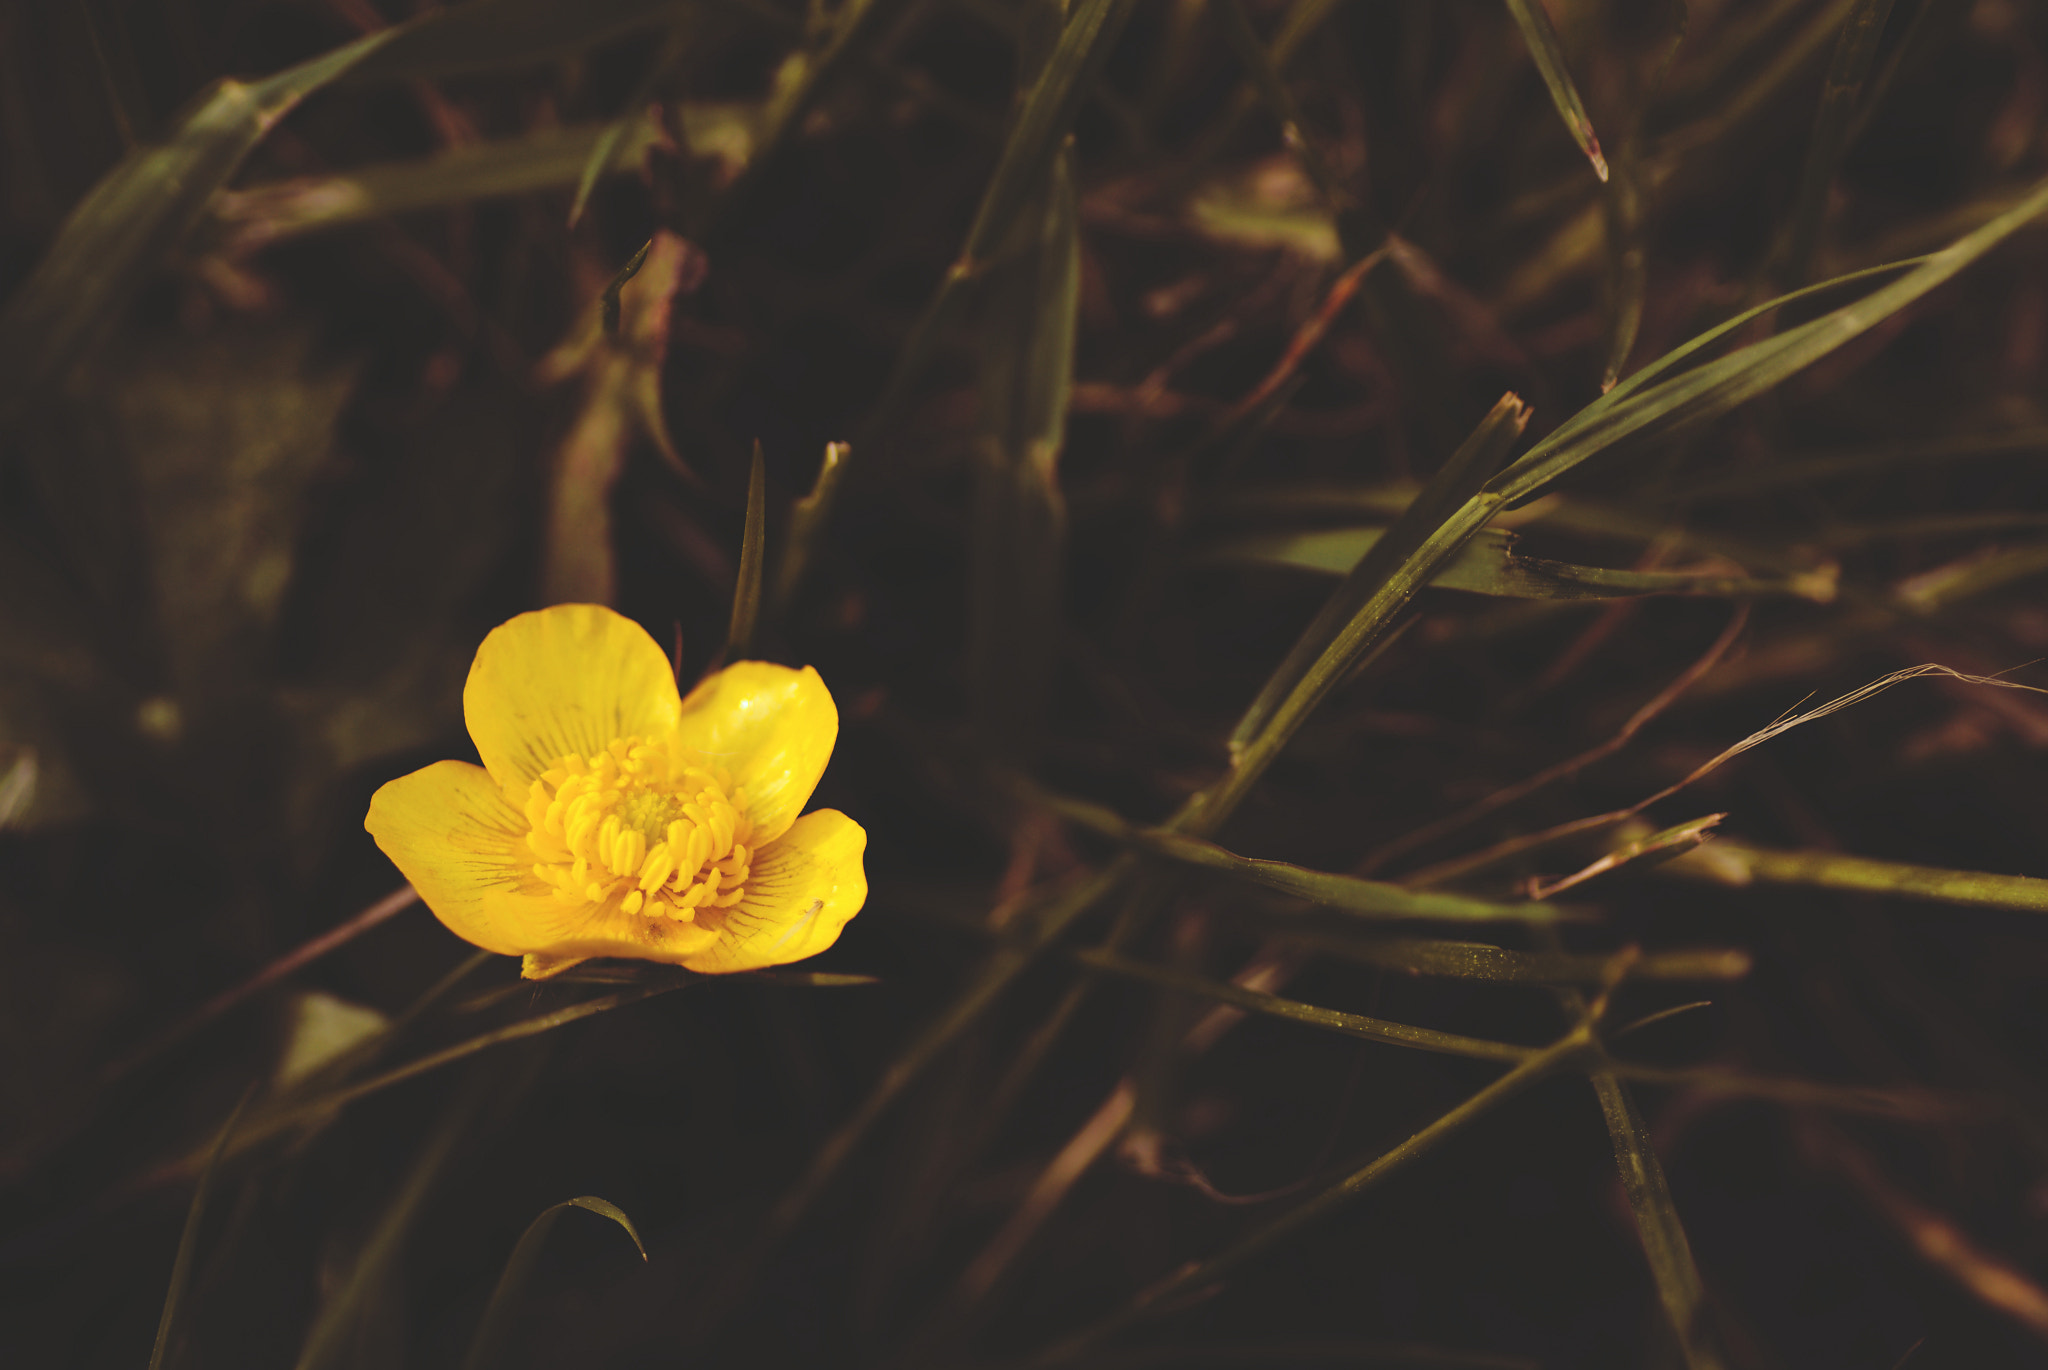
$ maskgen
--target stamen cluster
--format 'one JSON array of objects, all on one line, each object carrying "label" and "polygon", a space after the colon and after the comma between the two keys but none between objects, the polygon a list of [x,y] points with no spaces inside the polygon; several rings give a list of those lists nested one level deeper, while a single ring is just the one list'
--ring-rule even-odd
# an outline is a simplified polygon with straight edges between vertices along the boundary
[{"label": "stamen cluster", "polygon": [[592,757],[564,756],[531,785],[525,804],[529,848],[538,861],[533,870],[565,904],[602,903],[617,898],[623,911],[692,922],[701,908],[730,908],[743,898],[754,848],[744,789],[735,788],[726,769],[702,765],[702,757],[671,740],[620,738]]}]

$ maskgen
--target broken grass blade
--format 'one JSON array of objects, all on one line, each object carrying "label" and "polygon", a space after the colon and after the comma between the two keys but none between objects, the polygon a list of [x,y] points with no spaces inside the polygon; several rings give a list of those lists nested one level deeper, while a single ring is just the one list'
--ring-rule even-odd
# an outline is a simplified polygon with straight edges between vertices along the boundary
[{"label": "broken grass blade", "polygon": [[1894,0],[1859,0],[1842,28],[1832,55],[1808,147],[1788,237],[1782,278],[1790,286],[1802,283],[1810,269],[1824,223],[1831,189],[1849,142],[1863,87],[1870,73]]},{"label": "broken grass blade", "polygon": [[646,1247],[628,1215],[614,1204],[594,1196],[582,1196],[548,1207],[529,1224],[512,1252],[494,1288],[462,1366],[462,1370],[486,1370],[507,1360],[522,1295],[533,1273],[553,1224],[568,1210],[582,1209],[606,1218],[621,1227],[633,1241],[644,1262],[649,1259]]},{"label": "broken grass blade", "polygon": [[257,1087],[251,1084],[222,1127],[199,1174],[177,1249],[152,1352],[148,1365],[150,1370],[164,1370],[179,1316],[194,1271],[199,1232],[209,1203],[213,1184],[233,1133]]},{"label": "broken grass blade", "polygon": [[753,651],[760,611],[765,553],[765,465],[761,444],[757,439],[752,447],[748,496],[740,558],[728,637],[723,655],[726,662],[744,659]]},{"label": "broken grass blade", "polygon": [[1575,143],[1586,156],[1599,179],[1605,183],[1609,177],[1609,169],[1591,122],[1568,69],[1556,31],[1540,0],[1506,0],[1507,7],[1521,33],[1558,113]]},{"label": "broken grass blade", "polygon": [[1676,876],[1734,886],[1775,884],[1889,896],[1910,900],[2048,914],[2048,879],[1945,869],[1874,860],[1824,851],[1773,851],[1724,840],[1666,864],[1661,871]]}]

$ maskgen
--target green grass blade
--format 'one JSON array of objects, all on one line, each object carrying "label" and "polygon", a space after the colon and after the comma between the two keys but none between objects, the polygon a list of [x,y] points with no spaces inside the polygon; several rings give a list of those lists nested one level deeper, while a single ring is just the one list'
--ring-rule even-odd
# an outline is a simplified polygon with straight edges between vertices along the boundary
[{"label": "green grass blade", "polygon": [[137,147],[107,173],[65,219],[52,246],[0,313],[0,425],[8,425],[61,377],[139,289],[150,271],[189,236],[214,196],[273,126],[306,96],[339,78],[407,30],[393,27],[253,83],[222,79],[207,89],[167,140]]},{"label": "green grass blade", "polygon": [[[1482,943],[1411,938],[1391,939],[1365,937],[1352,930],[1326,927],[1296,929],[1287,918],[1275,918],[1266,925],[1281,939],[1360,963],[1397,970],[1410,975],[1505,983],[1600,985],[1612,959],[1602,955],[1517,951]],[[1730,981],[1746,977],[1753,966],[1749,953],[1732,947],[1645,952],[1630,968],[1631,980],[1672,981]]]},{"label": "green grass blade", "polygon": [[977,728],[986,747],[1021,761],[1034,751],[1058,652],[1065,508],[1058,477],[1070,398],[1080,282],[1078,219],[1069,156],[1056,155],[1043,193],[1024,210],[1025,241],[993,265],[986,285],[980,391],[984,437],[974,499],[968,663]]},{"label": "green grass blade", "polygon": [[1069,820],[1142,851],[1200,869],[1218,872],[1324,906],[1367,918],[1406,920],[1553,922],[1573,918],[1572,910],[1545,902],[1533,901],[1506,902],[1409,889],[1403,886],[1310,869],[1283,862],[1243,857],[1205,840],[1171,830],[1133,825],[1105,806],[1054,794],[1019,780],[1012,787],[1023,797]]},{"label": "green grass blade", "polygon": [[1108,1337],[1172,1309],[1308,1227],[1353,1202],[1385,1178],[1423,1156],[1519,1092],[1565,1066],[1588,1048],[1589,1037],[1582,1028],[1528,1058],[1496,1081],[1343,1180],[1250,1234],[1216,1256],[1191,1264],[1148,1288],[1124,1308],[1103,1318],[1025,1362],[1031,1368],[1066,1364]]},{"label": "green grass blade", "polygon": [[1859,0],[1843,27],[1832,56],[1808,148],[1790,228],[1783,277],[1790,284],[1801,283],[1809,272],[1825,218],[1829,194],[1848,145],[1863,88],[1871,70],[1894,0]]},{"label": "green grass blade", "polygon": [[811,491],[794,502],[776,579],[775,603],[779,609],[786,610],[814,562],[835,505],[852,449],[846,442],[828,443]]},{"label": "green grass blade", "polygon": [[1315,674],[1314,698],[1296,708],[1302,716],[1391,622],[1396,611],[1485,523],[1483,518],[1453,530],[1447,521],[1496,470],[1529,421],[1530,410],[1511,394],[1503,397],[1435,474],[1319,611],[1237,724],[1229,743],[1233,756],[1241,756],[1262,732],[1268,731],[1290,696]]},{"label": "green grass blade", "polygon": [[1730,885],[1773,884],[1883,895],[1917,901],[2048,914],[2048,879],[1935,868],[1876,860],[1823,851],[1774,851],[1723,840],[1665,864],[1659,871],[1675,876]]},{"label": "green grass blade", "polygon": [[516,1329],[520,1302],[553,1225],[566,1210],[577,1209],[593,1212],[614,1222],[632,1239],[644,1262],[649,1258],[646,1247],[628,1215],[609,1201],[593,1196],[581,1196],[549,1207],[531,1222],[517,1243],[494,1288],[462,1366],[462,1370],[484,1370],[505,1361]]},{"label": "green grass blade", "polygon": [[[1939,252],[1922,259],[1898,279],[1812,321],[1671,378],[1650,385],[1651,373],[1661,375],[1665,367],[1645,368],[1544,439],[1487,487],[1510,501],[1528,496],[1593,455],[1626,440],[1640,443],[1674,435],[1682,429],[1716,417],[1777,384],[1926,296],[2048,210],[2048,180],[2043,181],[2017,206]],[[1725,324],[1679,349],[1666,362],[1691,352],[1728,328]],[[1781,305],[1803,292],[1773,302]]]},{"label": "green grass blade", "polygon": [[252,1085],[244,1094],[222,1127],[201,1169],[181,1234],[149,1363],[149,1370],[165,1370],[181,1310],[195,1270],[199,1234],[211,1196],[212,1187],[234,1131],[256,1088]]},{"label": "green grass blade", "polygon": [[1660,1160],[1651,1145],[1646,1124],[1626,1087],[1611,1069],[1594,1068],[1591,1077],[1614,1148],[1624,1190],[1662,1302],[1690,1370],[1718,1370],[1723,1363],[1711,1348],[1704,1323],[1705,1295],[1688,1238],[1678,1214]]},{"label": "green grass blade", "polygon": [[985,271],[988,256],[1013,233],[1018,216],[1046,175],[1071,128],[1090,78],[1107,56],[1129,17],[1135,0],[1078,0],[1064,25],[1055,48],[1023,104],[955,262],[912,330],[892,373],[863,428],[863,436],[877,432],[891,420],[926,363],[943,325],[955,315],[964,286]]},{"label": "green grass blade", "polygon": [[1540,0],[1506,0],[1508,9],[1519,29],[1556,108],[1572,139],[1588,159],[1600,181],[1607,182],[1610,172],[1589,116],[1569,72],[1555,28]]},{"label": "green grass blade", "polygon": [[748,499],[738,572],[728,636],[723,657],[727,661],[745,660],[753,651],[760,612],[765,561],[765,464],[761,445],[757,439],[752,448]]},{"label": "green grass blade", "polygon": [[[1660,595],[1748,598],[1788,596],[1824,602],[1833,599],[1833,581],[1809,573],[1763,578],[1691,572],[1650,572],[1600,567],[1522,556],[1514,551],[1515,534],[1487,528],[1469,542],[1430,580],[1430,586],[1504,598],[1573,601],[1604,600]],[[1338,575],[1348,574],[1384,535],[1383,527],[1354,527],[1271,534],[1235,540],[1219,547],[1214,555],[1223,560],[1254,562]]]}]

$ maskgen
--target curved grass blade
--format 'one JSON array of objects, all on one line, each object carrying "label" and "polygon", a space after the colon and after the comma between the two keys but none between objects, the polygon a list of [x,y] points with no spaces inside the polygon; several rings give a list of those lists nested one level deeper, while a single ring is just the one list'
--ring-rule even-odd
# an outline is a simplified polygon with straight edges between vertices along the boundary
[{"label": "curved grass blade", "polygon": [[611,1202],[595,1196],[582,1196],[548,1207],[529,1224],[510,1256],[491,1295],[472,1343],[462,1363],[462,1370],[481,1370],[504,1361],[516,1326],[519,1301],[532,1274],[551,1228],[564,1212],[579,1208],[609,1219],[623,1229],[633,1241],[644,1263],[649,1259],[646,1247],[628,1215]]},{"label": "curved grass blade", "polygon": [[1507,7],[1521,33],[1558,113],[1574,141],[1588,159],[1599,179],[1605,183],[1609,177],[1609,169],[1591,122],[1568,69],[1556,31],[1540,0],[1506,0]]},{"label": "curved grass blade", "polygon": [[0,313],[0,426],[10,425],[59,379],[133,295],[159,261],[183,242],[204,215],[209,202],[267,133],[306,96],[337,79],[408,29],[401,27],[378,32],[252,84],[223,78],[205,91],[167,140],[137,147],[106,174],[64,220],[50,249]]},{"label": "curved grass blade", "polygon": [[149,1364],[149,1370],[164,1370],[182,1305],[194,1272],[199,1233],[211,1195],[213,1183],[237,1124],[257,1089],[253,1083],[244,1093],[220,1131],[200,1172],[179,1242]]},{"label": "curved grass blade", "polygon": [[1863,87],[1870,73],[1894,0],[1859,0],[1842,29],[1833,53],[1809,144],[1789,233],[1783,277],[1788,284],[1800,284],[1809,272],[1826,213],[1828,198],[1852,133]]},{"label": "curved grass blade", "polygon": [[723,655],[725,661],[745,659],[753,650],[760,613],[765,555],[765,464],[761,443],[755,440],[751,455],[748,498],[740,557],[728,636]]}]

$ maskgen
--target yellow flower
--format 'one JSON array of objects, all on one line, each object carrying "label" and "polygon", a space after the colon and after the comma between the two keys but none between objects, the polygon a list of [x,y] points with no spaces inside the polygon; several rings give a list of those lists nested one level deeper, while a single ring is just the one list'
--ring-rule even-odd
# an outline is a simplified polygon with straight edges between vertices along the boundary
[{"label": "yellow flower", "polygon": [[487,950],[524,957],[523,975],[537,980],[596,956],[634,957],[720,974],[788,963],[824,951],[865,901],[864,829],[837,810],[802,811],[837,741],[837,709],[816,671],[740,661],[705,679],[683,700],[663,652],[639,625],[599,605],[565,605],[520,615],[491,632],[478,650],[463,694],[466,724],[484,765],[444,760],[382,786],[371,801],[365,827],[440,920],[459,936]]}]

